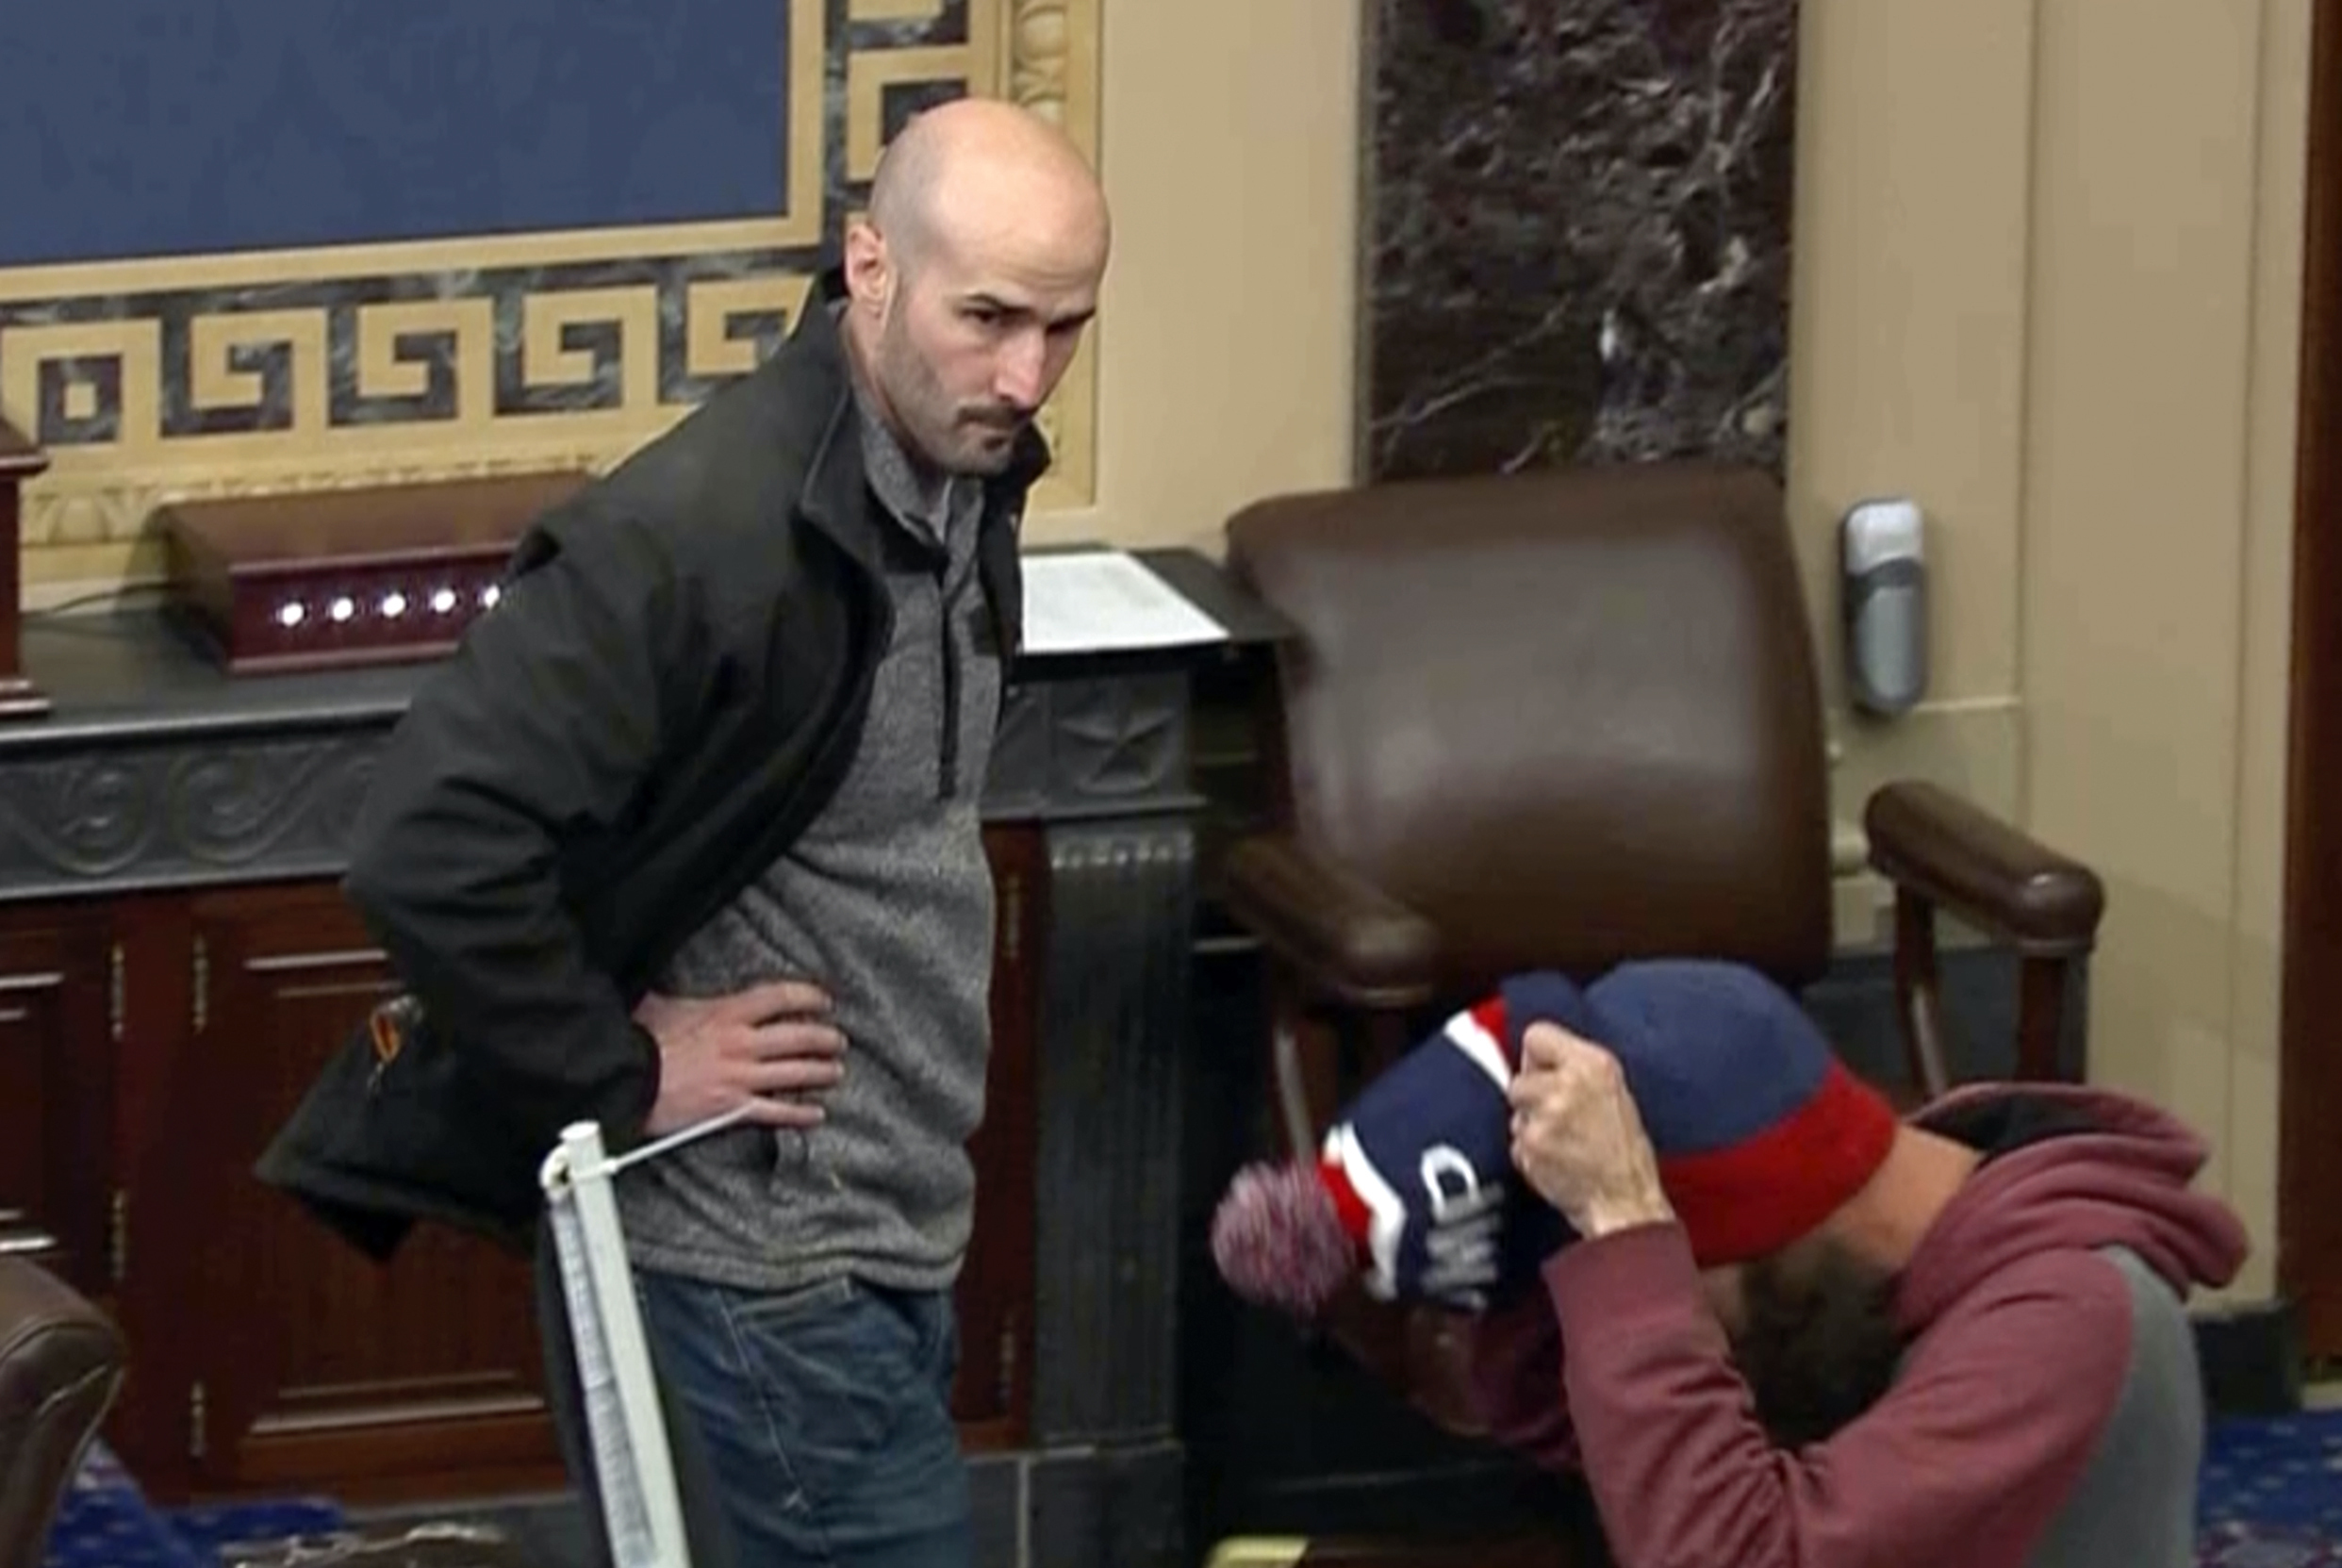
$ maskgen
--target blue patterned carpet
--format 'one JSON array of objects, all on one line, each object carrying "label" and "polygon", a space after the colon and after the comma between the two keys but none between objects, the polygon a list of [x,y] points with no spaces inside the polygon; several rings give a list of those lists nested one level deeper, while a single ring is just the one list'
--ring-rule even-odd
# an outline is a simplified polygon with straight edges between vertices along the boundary
[{"label": "blue patterned carpet", "polygon": [[46,1568],[215,1568],[225,1560],[222,1549],[331,1532],[348,1524],[342,1509],[327,1499],[302,1498],[160,1512],[149,1507],[134,1481],[103,1444],[93,1444],[60,1510],[46,1551]]},{"label": "blue patterned carpet", "polygon": [[2200,1506],[2202,1534],[2199,1563],[2225,1568],[2308,1568],[2312,1565],[2342,1564],[2342,1411],[2320,1411],[2273,1418],[2234,1419],[2215,1424],[2207,1448]]},{"label": "blue patterned carpet", "polygon": [[[2342,1411],[2323,1411],[2275,1418],[2232,1419],[2215,1424],[2208,1444],[2200,1506],[2202,1532],[2198,1562],[2204,1568],[2342,1568]],[[60,1512],[46,1559],[46,1568],[220,1568],[225,1547],[330,1534],[350,1523],[341,1509],[328,1498],[301,1498],[157,1512],[147,1505],[133,1480],[101,1445],[94,1446]]]}]

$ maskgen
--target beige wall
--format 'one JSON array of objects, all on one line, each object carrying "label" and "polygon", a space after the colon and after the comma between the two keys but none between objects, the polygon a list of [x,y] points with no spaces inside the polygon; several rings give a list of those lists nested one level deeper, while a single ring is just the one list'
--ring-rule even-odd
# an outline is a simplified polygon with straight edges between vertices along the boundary
[{"label": "beige wall", "polygon": [[1933,514],[1939,618],[1935,701],[1913,719],[1888,728],[1842,721],[1841,809],[1882,777],[1912,770],[1961,784],[2103,872],[2110,904],[2093,991],[2092,1078],[2182,1111],[2216,1142],[2210,1184],[2240,1207],[2259,1246],[2239,1295],[2267,1295],[2274,1267],[2277,999],[2288,572],[2309,0],[2215,0],[2154,12],[2080,0],[1806,0],[1792,392],[1791,501],[1822,605],[1831,526],[1848,503],[1873,489],[1913,493]]},{"label": "beige wall", "polygon": [[1344,483],[1351,471],[1360,7],[1316,0],[1147,0],[1103,8],[1100,163],[1115,222],[1115,248],[1100,314],[1096,508],[1034,516],[1034,539],[1105,538],[1127,543],[1215,544],[1221,521],[1245,501],[1278,490]]},{"label": "beige wall", "polygon": [[[2099,867],[2111,898],[2093,999],[2092,1076],[2186,1114],[2217,1145],[2209,1184],[2239,1206],[2260,1245],[2238,1296],[2267,1295],[2273,1277],[2277,965],[2293,421],[2309,0],[2209,0],[2152,9],[2100,0],[1804,0],[1789,495],[1827,647],[1831,529],[1851,502],[1880,491],[1914,495],[1933,517],[1937,684],[1925,710],[1889,727],[1837,718],[1841,816],[1883,778],[1918,773],[1960,786]],[[1103,165],[1122,226],[1102,341],[1098,506],[1045,523],[1052,535],[1211,543],[1222,516],[1249,496],[1347,475],[1355,304],[1356,8],[1306,0],[1187,0],[1114,8],[1106,21]],[[1874,889],[1850,883],[1848,937],[1860,938]]]}]

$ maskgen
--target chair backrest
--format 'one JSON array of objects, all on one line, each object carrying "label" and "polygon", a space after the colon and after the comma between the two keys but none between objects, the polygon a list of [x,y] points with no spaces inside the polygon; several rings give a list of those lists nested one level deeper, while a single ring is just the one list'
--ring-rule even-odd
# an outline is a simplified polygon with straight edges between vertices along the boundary
[{"label": "chair backrest", "polygon": [[1818,978],[1829,957],[1831,912],[1826,756],[1810,634],[1778,487],[1759,470],[1667,463],[1400,483],[1277,498],[1246,507],[1227,528],[1230,571],[1298,627],[1281,658],[1283,807],[1292,833],[1412,907],[1441,932],[1443,977],[1460,991],[1525,966],[1590,971],[1636,955],[1691,953],[1747,962],[1793,985]]},{"label": "chair backrest", "polygon": [[44,1269],[24,1259],[0,1256],[0,1568],[41,1568],[53,1517],[84,1450],[120,1388],[126,1358],[124,1342],[107,1316]]}]

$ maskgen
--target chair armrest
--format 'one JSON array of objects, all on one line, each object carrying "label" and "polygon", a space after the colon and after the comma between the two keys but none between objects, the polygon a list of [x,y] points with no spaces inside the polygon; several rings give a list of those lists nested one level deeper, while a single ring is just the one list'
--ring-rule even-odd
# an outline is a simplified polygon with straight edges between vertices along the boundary
[{"label": "chair armrest", "polygon": [[1907,781],[1883,786],[1871,797],[1864,813],[1871,865],[1895,883],[1958,916],[1990,937],[2030,957],[2064,957],[2086,953],[2093,947],[2105,899],[2098,875],[1949,791],[1922,782]]},{"label": "chair armrest", "polygon": [[1342,1003],[1379,1010],[1421,1006],[1433,998],[1438,947],[1437,933],[1430,923],[1363,879],[1281,835],[1263,835],[1243,841],[1231,849],[1223,866],[1225,901],[1231,916],[1254,933],[1317,992]]}]

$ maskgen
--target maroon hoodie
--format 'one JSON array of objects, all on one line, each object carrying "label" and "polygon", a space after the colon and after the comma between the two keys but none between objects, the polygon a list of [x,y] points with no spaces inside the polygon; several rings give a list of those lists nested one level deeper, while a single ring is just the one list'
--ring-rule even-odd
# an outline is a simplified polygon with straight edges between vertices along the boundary
[{"label": "maroon hoodie", "polygon": [[1544,1265],[1544,1291],[1486,1323],[1475,1367],[1493,1435],[1549,1466],[1584,1472],[1622,1568],[1998,1568],[2026,1564],[2189,1562],[2202,1416],[2193,1345],[2179,1302],[2192,1288],[2226,1284],[2243,1262],[2248,1238],[2229,1209],[2188,1187],[2206,1158],[2202,1141],[2162,1111],[2101,1090],[2033,1084],[1963,1089],[1929,1106],[1914,1123],[1976,1146],[1986,1156],[1925,1234],[1896,1284],[1895,1309],[1908,1345],[1890,1389],[1829,1440],[1792,1452],[1777,1447],[1759,1426],[1679,1226],[1647,1226],[1564,1248]]}]

